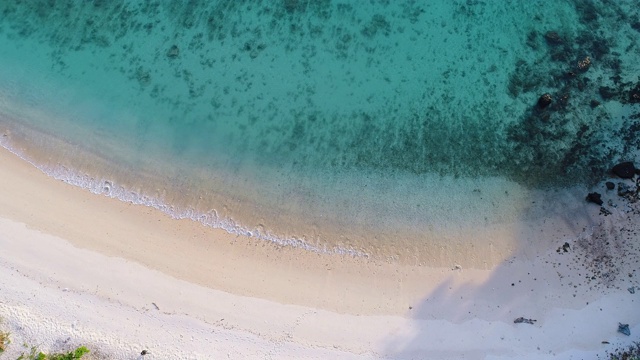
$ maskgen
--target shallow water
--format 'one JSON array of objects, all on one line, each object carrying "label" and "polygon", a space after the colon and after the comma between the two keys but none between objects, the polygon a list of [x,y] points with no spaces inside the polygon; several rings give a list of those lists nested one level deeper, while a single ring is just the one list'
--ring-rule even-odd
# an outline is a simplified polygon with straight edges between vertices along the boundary
[{"label": "shallow water", "polygon": [[[597,181],[611,164],[638,149],[636,108],[630,95],[639,72],[638,11],[631,1],[528,1],[492,4],[480,1],[421,2],[413,1],[182,1],[75,1],[0,3],[0,124],[7,131],[3,141],[55,177],[125,200],[154,205],[178,217],[190,217],[213,226],[318,251],[347,251],[355,254],[411,252],[438,236],[438,229],[464,229],[521,219],[529,213],[531,189]],[[549,108],[536,111],[536,101],[546,91],[555,99]],[[602,85],[614,89],[613,97],[603,96]],[[588,57],[591,65],[585,70],[578,65]]]}]

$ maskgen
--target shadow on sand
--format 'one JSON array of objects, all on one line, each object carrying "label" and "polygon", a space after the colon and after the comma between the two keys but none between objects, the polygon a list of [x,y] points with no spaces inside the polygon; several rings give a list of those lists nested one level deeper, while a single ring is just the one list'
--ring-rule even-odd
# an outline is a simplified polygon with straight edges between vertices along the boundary
[{"label": "shadow on sand", "polygon": [[[633,235],[627,236],[636,222],[630,213],[622,210],[623,203],[616,207],[604,205],[614,213],[604,217],[598,206],[585,202],[584,191],[567,191],[553,199],[545,198],[544,217],[523,223],[523,232],[515,235],[516,249],[513,256],[489,271],[470,269],[452,269],[418,304],[407,310],[407,324],[388,338],[382,353],[391,359],[432,359],[541,358],[551,357],[570,358],[592,357],[598,350],[601,354],[607,345],[603,341],[615,342],[616,338],[623,339],[616,331],[618,321],[640,322],[640,311],[633,308],[626,288],[633,283],[638,284],[637,276],[632,278],[632,270],[640,259],[638,242]],[[594,243],[604,244],[595,250]],[[612,262],[611,258],[627,260]],[[613,193],[604,195],[613,198]],[[513,322],[522,317],[519,323]]]}]

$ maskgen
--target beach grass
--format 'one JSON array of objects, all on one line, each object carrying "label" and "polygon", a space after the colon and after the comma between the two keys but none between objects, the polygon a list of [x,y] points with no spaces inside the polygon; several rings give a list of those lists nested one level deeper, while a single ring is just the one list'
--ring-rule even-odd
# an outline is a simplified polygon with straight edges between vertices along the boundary
[{"label": "beach grass", "polygon": [[74,350],[66,353],[60,353],[46,354],[40,351],[35,347],[31,347],[30,353],[24,353],[19,356],[17,360],[70,360],[81,359],[82,357],[90,352],[89,349],[83,346],[80,346]]},{"label": "beach grass", "polygon": [[[69,352],[64,352],[47,354],[39,350],[36,346],[32,346],[28,353],[22,353],[16,360],[73,360],[80,359],[91,351],[86,346],[80,346]],[[0,331],[0,354],[2,354],[6,351],[8,346],[11,342],[10,333],[5,331]],[[24,343],[25,348],[29,346]]]},{"label": "beach grass", "polygon": [[10,344],[10,335],[8,332],[4,332],[0,331],[0,354],[4,352],[5,351],[8,344]]}]

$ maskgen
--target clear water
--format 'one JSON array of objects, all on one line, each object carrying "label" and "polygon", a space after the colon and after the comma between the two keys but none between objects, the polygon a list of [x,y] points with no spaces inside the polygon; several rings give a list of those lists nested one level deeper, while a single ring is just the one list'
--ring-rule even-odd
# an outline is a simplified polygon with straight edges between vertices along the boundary
[{"label": "clear water", "polygon": [[[158,207],[177,217],[188,217],[232,231],[319,251],[401,255],[424,253],[423,245],[444,238],[441,231],[469,229],[488,224],[512,221],[525,215],[533,189],[597,181],[611,164],[637,151],[637,107],[628,96],[640,73],[638,10],[633,1],[577,0],[549,1],[313,1],[293,0],[271,1],[32,1],[0,2],[0,125],[5,133],[4,141],[50,174],[100,193]],[[537,98],[546,91],[554,97],[553,110],[535,111]],[[614,98],[602,98],[601,86],[617,89]],[[555,45],[544,38],[552,30],[563,42]],[[583,73],[577,67],[588,55],[592,66]]]}]

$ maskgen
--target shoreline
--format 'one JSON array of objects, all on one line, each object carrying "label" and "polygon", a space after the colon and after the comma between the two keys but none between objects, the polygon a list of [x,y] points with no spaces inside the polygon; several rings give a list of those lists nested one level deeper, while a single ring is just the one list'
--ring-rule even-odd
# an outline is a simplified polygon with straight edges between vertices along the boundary
[{"label": "shoreline", "polygon": [[[539,232],[553,232],[557,238],[574,238],[578,229],[589,225],[598,215],[598,211],[584,206],[583,195],[586,189],[581,186],[571,188],[544,190],[525,189],[505,179],[484,178],[480,180],[439,178],[412,179],[416,186],[418,182],[429,183],[428,190],[407,185],[407,189],[419,190],[409,202],[432,209],[424,213],[408,211],[412,205],[399,206],[405,199],[387,199],[396,213],[388,216],[370,211],[379,207],[363,200],[354,217],[376,218],[377,224],[351,223],[339,215],[345,210],[336,205],[334,214],[328,215],[332,208],[327,207],[320,213],[304,208],[304,201],[313,203],[319,199],[300,195],[308,190],[295,189],[288,195],[301,197],[292,202],[294,207],[267,205],[259,190],[264,190],[265,183],[254,189],[249,182],[241,187],[250,189],[242,196],[200,189],[197,182],[184,184],[182,190],[162,181],[170,181],[145,170],[137,170],[131,179],[120,182],[128,168],[122,168],[99,155],[33,129],[18,130],[6,128],[0,143],[9,152],[33,166],[49,177],[98,196],[153,210],[173,220],[195,222],[215,231],[206,235],[216,239],[219,233],[251,242],[264,243],[276,248],[297,248],[304,253],[362,258],[362,262],[395,263],[404,265],[449,268],[456,265],[488,270],[517,254],[530,256],[547,250],[550,244],[530,245],[539,241]],[[340,195],[357,198],[341,189],[333,201],[340,204]],[[270,219],[287,226],[276,226],[282,233],[268,227]],[[188,231],[201,233],[195,225]],[[219,188],[213,182],[207,189]],[[252,196],[261,198],[253,203]],[[191,192],[190,185],[199,190]],[[86,202],[82,197],[70,196]],[[196,197],[200,190],[205,192]]]},{"label": "shoreline", "polygon": [[[316,297],[323,289],[309,290],[307,284],[323,284],[337,275],[346,275],[343,292],[349,289],[350,296],[329,293],[324,307],[340,312],[358,311],[363,314],[396,313],[405,307],[380,299],[374,304],[362,306],[360,298],[375,298],[378,294],[398,289],[399,279],[414,284],[419,282],[420,275],[414,274],[416,268],[341,255],[328,256],[229,233],[221,229],[210,228],[188,219],[177,220],[156,209],[141,205],[136,205],[93,193],[51,178],[5,149],[0,149],[0,159],[6,174],[0,181],[0,187],[7,189],[7,195],[1,200],[0,217],[28,224],[33,229],[65,239],[75,246],[115,257],[128,259],[187,281],[241,295],[265,298],[286,303],[298,303],[308,305],[319,305]],[[359,285],[366,282],[375,273],[380,285],[372,288]],[[420,293],[407,288],[409,298],[420,297]],[[436,274],[448,269],[435,269]]]},{"label": "shoreline", "polygon": [[[224,184],[212,183],[202,189],[197,180],[181,179],[188,182],[179,189],[148,169],[136,170],[134,176],[126,180],[125,172],[135,170],[120,166],[95,153],[34,129],[5,128],[0,144],[7,150],[35,167],[48,176],[97,195],[158,210],[173,219],[195,221],[206,227],[223,230],[231,235],[270,243],[274,246],[295,247],[318,254],[370,258],[378,262],[400,262],[406,265],[421,265],[449,267],[456,263],[477,268],[490,268],[503,261],[517,245],[505,237],[505,232],[516,232],[518,224],[512,226],[521,211],[530,210],[531,204],[526,204],[528,192],[507,181],[482,180],[477,185],[472,181],[449,181],[452,179],[413,179],[412,182],[433,183],[418,204],[433,207],[427,214],[418,214],[397,205],[399,199],[389,200],[397,214],[375,213],[382,198],[369,203],[359,198],[369,198],[373,196],[355,196],[342,189],[331,200],[337,204],[343,202],[341,195],[353,201],[361,201],[354,217],[376,218],[376,223],[351,223],[340,215],[346,210],[324,205],[323,211],[306,209],[304,203],[327,202],[312,195],[305,197],[312,187],[305,180],[288,194],[296,199],[286,206],[267,205],[269,196],[260,195],[267,185],[250,182],[241,186],[247,193],[239,196],[236,189],[229,194],[205,189],[224,188]],[[447,194],[464,192],[471,199],[462,207]],[[387,187],[398,179],[385,180],[390,184],[381,184],[364,176],[362,186]],[[477,247],[468,240],[471,234],[481,243],[491,244],[487,247]],[[517,195],[506,195],[505,185],[510,191],[513,186]],[[489,193],[479,194],[483,185]],[[477,214],[491,214],[494,210],[497,214],[483,217]],[[497,194],[490,202],[482,200]],[[274,230],[269,226],[278,224]],[[461,251],[465,256],[456,256]]]},{"label": "shoreline", "polygon": [[[0,315],[15,337],[27,341],[41,341],[43,349],[66,347],[65,338],[91,346],[107,358],[134,359],[139,347],[149,347],[153,358],[206,358],[214,355],[250,358],[302,358],[405,359],[427,354],[442,358],[542,358],[553,355],[568,358],[599,354],[633,340],[615,332],[617,321],[628,321],[633,335],[640,332],[640,312],[634,310],[638,300],[625,289],[639,274],[627,279],[622,275],[633,266],[639,245],[635,235],[632,242],[619,245],[630,249],[629,261],[619,266],[621,275],[605,286],[597,281],[585,281],[585,272],[590,269],[581,258],[581,237],[586,239],[600,228],[634,225],[633,216],[620,205],[602,224],[593,224],[592,232],[576,229],[575,239],[556,237],[563,232],[541,234],[540,249],[527,253],[527,249],[516,249],[512,257],[488,270],[465,268],[434,268],[311,253],[236,236],[186,220],[175,220],[156,210],[90,193],[47,176],[2,148],[0,159],[3,175],[0,186],[6,193],[0,200],[1,286],[11,290],[0,298]],[[534,326],[512,323],[519,316],[538,319]],[[573,246],[568,254],[556,253],[555,248],[567,240]]]}]

